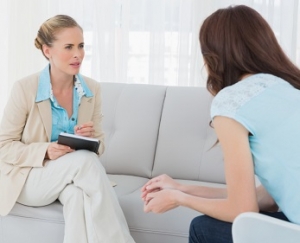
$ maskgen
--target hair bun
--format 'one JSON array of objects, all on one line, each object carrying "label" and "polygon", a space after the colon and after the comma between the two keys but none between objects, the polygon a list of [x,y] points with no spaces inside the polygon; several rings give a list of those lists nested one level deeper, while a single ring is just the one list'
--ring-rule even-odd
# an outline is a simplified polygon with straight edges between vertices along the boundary
[{"label": "hair bun", "polygon": [[38,39],[39,38],[35,38],[35,42],[34,43],[36,48],[41,50],[42,48],[42,46]]}]

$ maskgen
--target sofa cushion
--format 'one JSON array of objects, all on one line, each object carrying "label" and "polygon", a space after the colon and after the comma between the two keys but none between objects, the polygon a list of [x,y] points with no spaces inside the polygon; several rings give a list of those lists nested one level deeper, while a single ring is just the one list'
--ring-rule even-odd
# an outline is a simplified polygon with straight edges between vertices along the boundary
[{"label": "sofa cushion", "polygon": [[211,182],[224,183],[224,168],[221,150],[219,144],[216,144],[217,139],[214,130],[210,126],[210,105],[212,97],[206,89],[198,87],[168,87],[164,104],[159,133],[158,142],[152,177],[161,174],[166,173],[174,178],[192,180],[206,181]]},{"label": "sofa cushion", "polygon": [[[143,202],[140,197],[141,193],[140,188],[128,194],[119,195],[119,201],[128,223],[131,233],[136,241],[137,242],[145,243],[162,242],[167,242],[178,243],[187,242],[190,222],[191,222],[193,218],[203,214],[185,207],[179,207],[162,214],[146,213],[143,210]],[[210,183],[204,183],[185,180],[177,180],[181,183],[216,187],[224,187],[224,184]],[[118,178],[114,178],[118,183]]]},{"label": "sofa cushion", "polygon": [[[130,194],[136,191],[140,191],[141,187],[149,180],[146,178],[134,176],[122,175],[116,175],[108,174],[109,179],[113,181],[117,184],[114,188],[115,191],[118,197],[122,197],[122,196]],[[139,198],[137,198],[137,200],[142,200]]]},{"label": "sofa cushion", "polygon": [[9,215],[4,217],[0,217],[0,242],[7,243],[30,242],[41,242],[46,243],[63,242],[64,232],[64,220],[62,210],[62,205],[57,201],[52,204],[42,207],[29,207],[16,203]]},{"label": "sofa cushion", "polygon": [[32,219],[33,218],[39,220],[44,220],[55,221],[59,223],[63,223],[64,225],[64,220],[62,212],[62,206],[59,201],[57,201],[49,205],[41,207],[31,207],[16,203],[9,215],[10,216],[18,216],[20,217]]},{"label": "sofa cushion", "polygon": [[162,109],[165,96],[166,87],[162,86],[137,84],[132,85],[128,84],[106,83],[102,83],[103,104],[102,104],[104,117],[103,120],[103,129],[105,132],[105,143],[106,147],[104,153],[101,157],[101,161],[106,169],[107,172],[113,174],[123,174],[139,176],[150,177],[152,169],[158,134],[158,130],[161,117]]}]

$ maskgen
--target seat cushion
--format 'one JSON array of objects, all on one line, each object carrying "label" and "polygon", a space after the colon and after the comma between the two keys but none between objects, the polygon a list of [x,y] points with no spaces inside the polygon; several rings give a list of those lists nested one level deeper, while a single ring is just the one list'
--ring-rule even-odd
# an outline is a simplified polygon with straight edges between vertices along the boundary
[{"label": "seat cushion", "polygon": [[9,215],[12,216],[17,216],[19,217],[28,218],[28,220],[34,219],[39,220],[45,220],[64,224],[64,222],[63,211],[61,203],[59,201],[55,201],[55,202],[49,205],[41,207],[30,207],[17,203],[16,204],[13,208]]},{"label": "seat cushion", "polygon": [[7,243],[35,243],[39,242],[48,243],[56,243],[63,242],[64,232],[64,220],[62,210],[62,205],[57,201],[52,204],[42,207],[29,207],[16,203],[9,215],[4,217],[0,217],[0,242]]},{"label": "seat cushion", "polygon": [[[179,207],[163,214],[145,213],[143,210],[143,202],[141,199],[141,188],[148,180],[148,178],[124,175],[108,175],[109,179],[117,183],[117,185],[114,189],[118,197],[119,201],[128,223],[132,235],[137,243],[153,243],[156,238],[160,241],[163,239],[167,242],[180,243],[186,242],[188,237],[189,225],[192,219],[202,213],[183,207]],[[42,207],[28,207],[17,203],[9,215],[5,217],[0,217],[1,221],[0,225],[2,238],[0,242],[11,243],[19,242],[26,243],[37,242],[54,243],[63,241],[64,220],[63,215],[63,206],[57,201],[52,204]],[[179,182],[187,184],[195,184],[216,187],[224,187],[223,184],[199,182],[188,180],[178,180]],[[16,227],[21,230],[14,234]]]},{"label": "seat cushion", "polygon": [[[195,217],[202,214],[198,212],[185,207],[179,207],[163,214],[145,213],[143,210],[143,202],[141,199],[141,187],[140,187],[128,194],[119,195],[119,201],[128,223],[131,233],[136,241],[138,243],[153,243],[156,238],[159,240],[156,242],[162,242],[162,238],[165,242],[180,243],[187,242],[190,222]],[[195,184],[216,187],[224,187],[224,184],[198,182],[186,180],[177,180],[186,184]],[[117,177],[113,178],[118,181]]]}]

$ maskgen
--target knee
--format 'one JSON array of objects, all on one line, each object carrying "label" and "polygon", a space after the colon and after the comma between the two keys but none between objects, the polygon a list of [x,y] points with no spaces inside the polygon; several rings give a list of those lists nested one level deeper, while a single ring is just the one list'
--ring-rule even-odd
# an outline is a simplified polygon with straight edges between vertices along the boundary
[{"label": "knee", "polygon": [[[106,171],[99,159],[99,158],[96,154],[89,151],[81,150],[77,150],[79,151],[72,152],[74,153],[72,158],[71,159],[70,163],[73,169],[71,171],[76,172],[73,175],[74,179],[76,177],[77,179],[75,184],[78,183],[78,179],[80,178],[85,180],[85,181],[89,180],[93,180],[96,178],[104,178],[108,175],[106,175]],[[85,177],[88,175],[89,178]],[[84,175],[83,177],[81,176]]]},{"label": "knee", "polygon": [[228,222],[221,221],[205,215],[201,216],[199,216],[193,219],[190,225],[190,228],[189,243],[208,243],[217,242],[219,243],[224,242],[228,243],[232,242],[231,228],[232,224]]},{"label": "knee", "polygon": [[189,239],[190,237],[189,243],[196,243],[195,239],[199,237],[196,236],[198,235],[199,227],[198,228],[199,224],[199,221],[201,221],[203,216],[199,216],[195,218],[191,221],[189,231]]},{"label": "knee", "polygon": [[79,150],[75,151],[71,153],[73,156],[74,160],[79,161],[99,161],[99,157],[94,153],[86,150]]},{"label": "knee", "polygon": [[205,239],[205,234],[207,234],[209,230],[208,230],[210,222],[210,217],[209,217],[205,215],[201,215],[203,216],[199,216],[193,219],[190,224],[189,235],[189,243],[202,243],[206,242]]},{"label": "knee", "polygon": [[92,168],[96,166],[102,168],[99,158],[95,153],[89,151],[83,150],[79,150],[72,153],[72,158],[69,159],[73,160],[70,162],[75,166],[80,167],[78,168],[88,167],[92,167]]}]

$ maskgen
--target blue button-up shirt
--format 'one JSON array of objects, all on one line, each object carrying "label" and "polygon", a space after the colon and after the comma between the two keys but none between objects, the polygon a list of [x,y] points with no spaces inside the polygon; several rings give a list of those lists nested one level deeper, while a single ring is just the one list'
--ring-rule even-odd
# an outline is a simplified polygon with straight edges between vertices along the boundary
[{"label": "blue button-up shirt", "polygon": [[76,75],[74,80],[73,99],[73,115],[69,118],[66,110],[58,104],[57,100],[53,94],[51,82],[50,77],[50,65],[47,66],[41,73],[39,77],[38,92],[37,90],[36,102],[40,102],[49,99],[51,104],[52,118],[52,128],[51,141],[57,141],[60,132],[65,132],[69,133],[74,134],[74,127],[77,123],[78,115],[78,110],[82,96],[91,97],[93,96],[93,94],[88,87],[80,74]]}]

